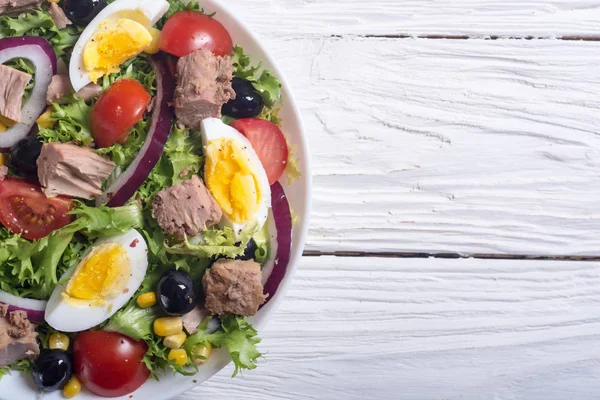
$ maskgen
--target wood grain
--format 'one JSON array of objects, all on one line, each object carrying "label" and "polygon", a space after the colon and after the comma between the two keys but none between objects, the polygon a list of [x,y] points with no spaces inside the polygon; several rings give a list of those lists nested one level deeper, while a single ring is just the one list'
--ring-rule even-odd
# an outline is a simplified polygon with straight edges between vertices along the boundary
[{"label": "wood grain", "polygon": [[435,253],[455,252],[464,253],[544,255],[600,255],[600,151],[600,99],[600,69],[600,43],[559,41],[384,39],[337,38],[315,39],[272,39],[266,40],[290,80],[303,112],[313,156],[315,189],[309,251],[397,251]]},{"label": "wood grain", "polygon": [[600,35],[600,1],[596,0],[389,0],[255,0],[251,2],[244,0],[227,0],[227,4],[255,30],[265,37],[297,36],[362,35],[388,36],[409,35],[468,35],[474,37],[546,37]]},{"label": "wood grain", "polygon": [[600,263],[584,262],[407,259],[367,259],[322,257],[305,258],[285,301],[276,316],[262,333],[264,340],[262,347],[268,352],[257,370],[246,372],[244,379],[230,380],[232,369],[228,368],[202,386],[181,396],[179,400],[206,398],[285,399],[351,400],[512,399],[596,399],[600,389],[600,346]]}]

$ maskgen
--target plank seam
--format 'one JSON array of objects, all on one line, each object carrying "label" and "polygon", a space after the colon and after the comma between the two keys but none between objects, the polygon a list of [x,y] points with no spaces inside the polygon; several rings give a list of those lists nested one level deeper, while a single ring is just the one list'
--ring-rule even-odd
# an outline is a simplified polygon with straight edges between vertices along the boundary
[{"label": "plank seam", "polygon": [[593,42],[600,41],[600,36],[587,36],[567,35],[555,37],[543,36],[522,36],[490,35],[479,35],[475,36],[463,35],[426,34],[421,35],[419,34],[410,34],[393,33],[389,34],[384,34],[330,35],[331,38],[342,38],[347,37],[371,39],[406,39],[413,38],[439,40],[523,40],[548,40],[571,41],[586,41]]},{"label": "plank seam", "polygon": [[474,259],[497,260],[533,260],[556,261],[583,261],[587,262],[600,261],[600,256],[573,256],[569,255],[559,256],[543,256],[516,254],[481,254],[475,253],[471,254],[453,253],[436,253],[414,252],[364,252],[342,251],[304,251],[303,257],[322,257],[327,256],[357,258],[428,258],[451,259]]}]

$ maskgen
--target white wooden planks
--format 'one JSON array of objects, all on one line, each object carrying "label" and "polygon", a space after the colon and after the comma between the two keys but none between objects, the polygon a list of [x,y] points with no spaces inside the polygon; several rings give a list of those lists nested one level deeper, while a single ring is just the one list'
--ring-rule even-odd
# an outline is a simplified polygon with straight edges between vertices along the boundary
[{"label": "white wooden planks", "polygon": [[463,40],[330,38],[289,40],[267,39],[289,79],[302,108],[313,155],[315,181],[314,208],[308,250],[326,250],[493,253],[548,255],[596,255],[600,253],[600,68],[600,43],[544,40]]},{"label": "white wooden planks", "polygon": [[230,379],[232,368],[227,369],[201,386],[181,396],[179,400],[209,398],[354,400],[509,399],[545,400],[554,399],[596,399],[600,389],[600,346],[600,263],[583,262],[349,258],[305,258],[285,302],[262,334],[264,338],[263,348],[268,352],[256,371],[245,372],[245,379]]},{"label": "white wooden planks", "polygon": [[315,35],[322,36],[355,34],[366,35],[465,35],[481,37],[494,36],[518,36],[551,37],[577,35],[600,35],[600,1],[596,0],[390,0],[255,0],[251,2],[244,0],[226,0],[228,4],[256,31],[265,37],[279,37],[283,35],[297,36]]}]

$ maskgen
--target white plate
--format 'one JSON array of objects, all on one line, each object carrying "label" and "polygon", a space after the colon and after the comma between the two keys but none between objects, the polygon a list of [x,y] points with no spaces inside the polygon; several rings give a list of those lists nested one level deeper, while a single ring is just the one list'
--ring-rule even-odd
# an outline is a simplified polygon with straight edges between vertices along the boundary
[{"label": "white plate", "polygon": [[[282,129],[300,162],[302,177],[289,185],[285,174],[281,180],[292,208],[298,218],[293,230],[292,254],[287,273],[276,294],[258,314],[250,320],[260,332],[283,298],[290,284],[303,251],[308,229],[311,195],[311,172],[308,145],[300,115],[287,81],[267,51],[239,18],[235,17],[220,0],[205,0],[201,3],[207,13],[216,12],[216,18],[227,28],[233,39],[234,44],[240,45],[252,58],[253,63],[262,62],[264,67],[273,71],[283,84],[283,106],[279,115],[283,120]],[[169,374],[158,381],[150,380],[134,393],[118,398],[123,400],[136,399],[166,400],[174,397],[190,389],[208,379],[227,365],[231,361],[226,351],[222,349],[213,353],[208,363],[201,367],[199,372],[191,377]],[[0,380],[0,400],[55,400],[64,399],[61,391],[40,394],[28,375],[14,372]],[[80,400],[86,400],[98,398],[84,390],[76,398]],[[258,368],[250,373],[260,374],[260,359]],[[236,385],[237,377],[231,380],[231,385]],[[269,349],[261,348],[266,353]]]}]

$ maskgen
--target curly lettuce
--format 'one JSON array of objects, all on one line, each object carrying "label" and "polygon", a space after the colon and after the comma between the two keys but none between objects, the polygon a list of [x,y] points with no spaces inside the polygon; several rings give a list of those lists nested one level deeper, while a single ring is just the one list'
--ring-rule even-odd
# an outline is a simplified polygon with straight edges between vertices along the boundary
[{"label": "curly lettuce", "polygon": [[261,95],[267,108],[271,108],[273,105],[281,100],[281,89],[282,85],[280,80],[273,75],[272,71],[268,70],[262,68],[262,62],[253,67],[250,56],[245,54],[243,48],[236,45],[233,51],[234,69],[234,76],[240,78],[248,80]]},{"label": "curly lettuce", "polygon": [[210,317],[205,319],[200,325],[196,334],[190,336],[184,344],[184,348],[188,354],[190,359],[194,356],[194,351],[202,347],[206,347],[208,343],[215,347],[225,347],[228,351],[235,366],[233,378],[243,369],[251,370],[257,367],[257,359],[263,355],[258,351],[257,346],[261,341],[252,325],[243,317],[230,314],[225,314],[220,317],[221,323],[220,329],[213,333],[207,333],[207,330]]},{"label": "curly lettuce", "polygon": [[0,16],[0,38],[20,36],[40,36],[46,39],[52,46],[58,58],[63,58],[65,62],[70,58],[70,54],[82,31],[82,28],[73,25],[61,30],[59,30],[48,12],[43,10],[37,10],[29,13],[24,13],[16,17]]}]

